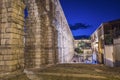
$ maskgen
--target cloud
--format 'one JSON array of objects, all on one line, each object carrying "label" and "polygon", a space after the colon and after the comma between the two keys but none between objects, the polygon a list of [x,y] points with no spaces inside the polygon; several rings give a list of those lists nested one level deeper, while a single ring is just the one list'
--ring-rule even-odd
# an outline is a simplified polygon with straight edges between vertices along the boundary
[{"label": "cloud", "polygon": [[81,23],[77,23],[73,25],[70,24],[70,29],[73,30],[83,29],[87,29],[93,26],[87,24]]}]

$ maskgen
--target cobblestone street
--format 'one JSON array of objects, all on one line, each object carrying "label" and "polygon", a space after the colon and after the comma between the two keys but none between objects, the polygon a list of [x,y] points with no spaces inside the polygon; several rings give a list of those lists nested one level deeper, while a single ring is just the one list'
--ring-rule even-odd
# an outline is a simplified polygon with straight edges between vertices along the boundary
[{"label": "cobblestone street", "polygon": [[45,69],[40,70],[40,69],[31,70],[26,72],[27,73],[27,77],[29,77],[29,79],[28,79],[27,79],[25,75],[24,76],[22,75],[17,78],[18,77],[14,78],[8,80],[27,80],[31,79],[29,80],[120,80],[120,68],[112,68],[101,65],[95,64],[97,65],[89,64],[60,64],[52,67],[49,67]]}]

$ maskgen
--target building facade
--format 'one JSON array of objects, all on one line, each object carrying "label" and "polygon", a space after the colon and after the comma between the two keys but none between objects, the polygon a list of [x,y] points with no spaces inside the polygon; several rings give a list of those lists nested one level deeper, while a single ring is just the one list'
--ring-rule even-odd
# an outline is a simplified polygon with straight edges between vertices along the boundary
[{"label": "building facade", "polygon": [[[82,63],[87,63],[89,60],[89,63],[92,63],[92,53],[91,44],[91,40],[89,39],[80,39],[78,40],[74,40],[74,45],[75,55],[75,59],[78,58],[77,61],[77,62]],[[74,59],[73,60],[74,62]]]},{"label": "building facade", "polygon": [[[113,20],[115,21],[111,21],[101,24],[100,27],[95,31],[96,32],[92,34],[95,34],[97,31],[98,36],[97,34],[98,38],[98,61],[99,63],[103,63],[108,66],[114,67],[115,66],[120,66],[120,60],[119,62],[120,57],[119,56],[119,52],[118,48],[120,48],[119,45],[120,28],[120,20]],[[91,43],[94,44],[94,42]]]},{"label": "building facade", "polygon": [[91,46],[92,50],[96,50],[98,53],[98,34],[96,30],[91,36]]},{"label": "building facade", "polygon": [[[45,66],[49,65],[53,65],[59,63],[69,62],[74,53],[73,46],[73,37],[65,17],[63,11],[59,2],[59,0],[1,0],[0,3],[0,73],[11,73],[15,71],[19,71],[23,72],[24,69],[39,68],[45,67]],[[24,18],[24,12],[25,8],[27,10],[28,16]]]},{"label": "building facade", "polygon": [[103,36],[104,32],[103,31],[103,27],[99,27],[91,36],[91,42],[92,52],[95,51],[97,56],[97,62],[101,64],[101,63],[105,62],[103,60],[103,55],[104,51],[103,46],[104,37]]},{"label": "building facade", "polygon": [[91,54],[92,53],[91,46],[91,40],[89,39],[82,39],[78,40],[74,40],[74,49],[79,47],[80,49],[80,47],[85,48],[81,50],[83,50],[83,54],[84,53],[88,54],[86,53]]}]

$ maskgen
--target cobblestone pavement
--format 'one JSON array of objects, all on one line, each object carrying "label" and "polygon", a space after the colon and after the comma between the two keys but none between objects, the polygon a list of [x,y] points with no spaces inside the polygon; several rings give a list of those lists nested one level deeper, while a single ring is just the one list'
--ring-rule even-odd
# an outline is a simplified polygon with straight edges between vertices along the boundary
[{"label": "cobblestone pavement", "polygon": [[27,76],[32,80],[120,80],[120,67],[118,68],[113,68],[107,67],[103,65],[94,64],[96,65],[90,64],[60,64],[55,66],[49,67],[46,69],[38,70],[40,69],[32,70],[27,72]]},{"label": "cobblestone pavement", "polygon": [[[49,66],[43,69],[34,69],[27,71],[29,70],[25,70],[23,75],[22,73],[21,75],[21,73],[18,75],[15,74],[10,76],[10,77],[11,78],[4,79],[0,78],[0,80],[120,80],[120,67],[113,68],[104,66],[105,65],[95,64],[96,65],[90,64],[79,64],[74,63],[70,64],[60,64],[53,66],[49,67],[51,66]],[[9,76],[5,76],[8,77],[9,77]]]}]

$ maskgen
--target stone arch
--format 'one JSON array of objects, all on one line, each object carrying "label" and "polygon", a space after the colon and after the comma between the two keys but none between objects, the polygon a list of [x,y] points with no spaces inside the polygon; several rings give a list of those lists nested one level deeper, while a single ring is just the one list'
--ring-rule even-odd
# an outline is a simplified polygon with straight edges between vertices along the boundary
[{"label": "stone arch", "polygon": [[[65,22],[64,21],[65,17],[61,20],[57,19],[56,10],[58,0],[1,0],[0,3],[0,12],[0,36],[1,41],[0,50],[0,72],[11,72],[19,70],[22,71],[26,68],[40,68],[50,64],[55,64],[59,61],[57,60],[58,58],[58,35],[59,29],[55,26],[60,25],[57,23],[60,23],[61,31],[63,30],[62,27],[64,26],[61,21]],[[65,34],[61,34],[61,42],[60,47],[62,52],[60,53],[63,53],[64,44],[63,43],[63,35]],[[26,9],[27,7],[28,15],[24,20],[24,9]],[[5,42],[5,41],[7,41],[7,46]],[[61,12],[62,10],[58,8],[60,11]],[[67,32],[64,33],[67,34]],[[72,37],[69,38],[72,39]],[[59,13],[62,14],[64,13]]]},{"label": "stone arch", "polygon": [[[49,25],[53,22],[50,20],[51,12],[49,11],[50,9],[50,1],[46,0],[47,1],[37,0],[27,0],[29,1],[25,1],[25,3],[28,9],[28,16],[26,20],[26,35],[25,46],[26,44],[25,49],[25,61],[26,65],[25,63],[26,68],[40,68],[49,64],[48,55],[49,55],[48,52],[49,51],[47,47],[45,46],[47,46],[49,42],[48,38],[49,30]],[[52,28],[51,32],[54,33],[54,32]],[[54,45],[53,42],[52,45]],[[52,36],[55,34],[51,35]]]}]

